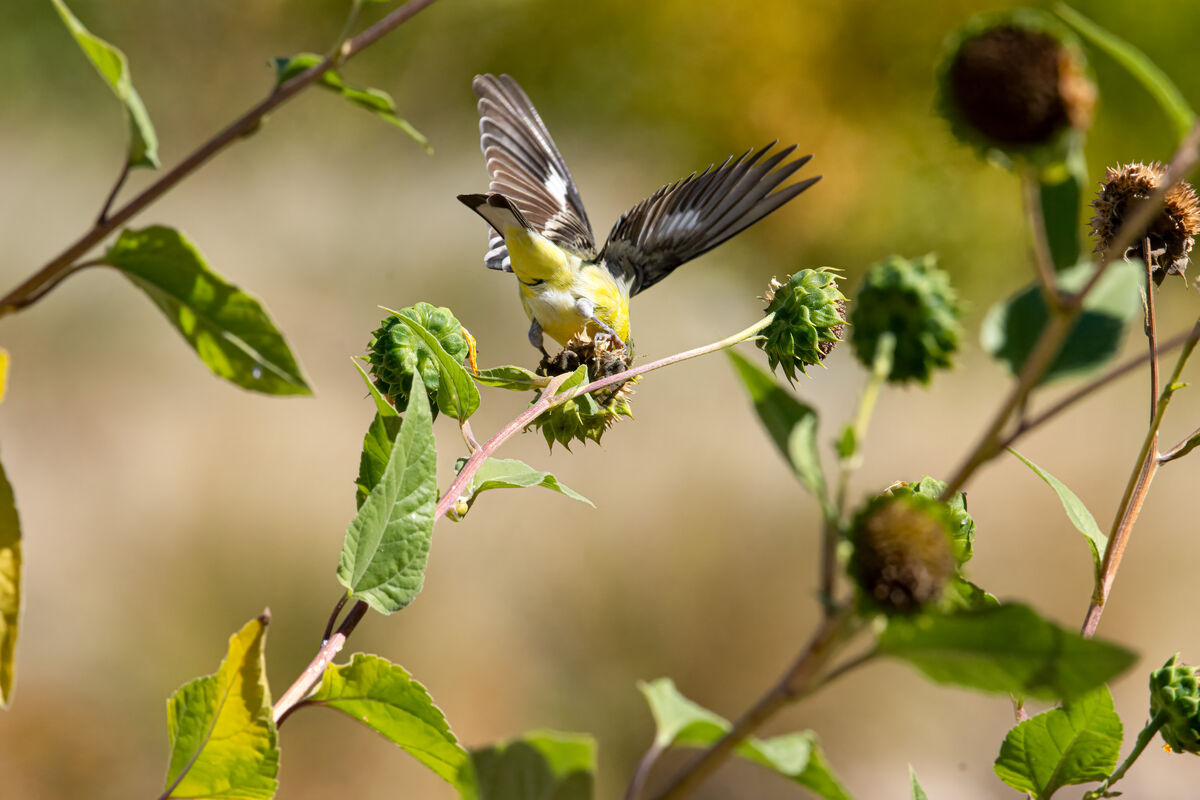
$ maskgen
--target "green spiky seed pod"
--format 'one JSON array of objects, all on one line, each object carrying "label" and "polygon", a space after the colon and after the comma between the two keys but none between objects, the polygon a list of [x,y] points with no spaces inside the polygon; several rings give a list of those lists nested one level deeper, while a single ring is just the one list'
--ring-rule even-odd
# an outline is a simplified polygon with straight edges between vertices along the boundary
[{"label": "green spiky seed pod", "polygon": [[[1164,205],[1130,247],[1124,257],[1135,257],[1145,263],[1148,256],[1153,267],[1153,278],[1160,286],[1167,275],[1177,274],[1184,277],[1196,236],[1200,229],[1200,205],[1193,187],[1185,181],[1171,187],[1164,196]],[[1132,163],[1106,169],[1105,180],[1092,204],[1096,213],[1089,222],[1096,242],[1095,252],[1102,252],[1108,249],[1127,216],[1138,203],[1151,195],[1161,186],[1167,170],[1161,163],[1153,162],[1148,164]],[[1149,242],[1149,254],[1145,253],[1147,238]]]},{"label": "green spiky seed pod", "polygon": [[628,396],[632,392],[631,383],[626,384],[618,391],[602,398],[606,402],[601,402],[591,394],[581,395],[551,408],[532,421],[528,427],[540,430],[550,448],[557,442],[568,449],[573,441],[584,443],[590,440],[599,444],[604,433],[622,416],[633,418]]},{"label": "green spiky seed pod", "polygon": [[[434,417],[439,412],[436,401],[440,380],[440,374],[436,358],[427,345],[406,325],[399,320],[396,314],[392,314],[383,320],[380,327],[374,333],[368,346],[371,374],[377,388],[401,410],[407,406],[413,373],[418,371],[427,390]],[[469,349],[461,324],[449,308],[432,306],[424,301],[396,312],[419,323],[435,337],[448,354],[461,361],[467,358]]]},{"label": "green spiky seed pod", "polygon": [[831,268],[824,267],[817,269],[804,269],[788,277],[785,283],[772,279],[764,298],[768,304],[765,313],[774,317],[757,339],[757,346],[766,353],[772,372],[778,365],[789,382],[794,383],[797,371],[805,375],[807,366],[820,364],[841,339],[845,324],[846,299],[836,283],[841,278]]},{"label": "green spiky seed pod", "polygon": [[1016,9],[1011,11],[980,14],[947,38],[938,76],[938,107],[957,137],[990,159],[1047,165],[1061,162],[1072,145],[1090,125],[1097,93],[1077,38],[1050,15],[1035,9]]},{"label": "green spiky seed pod", "polygon": [[1163,713],[1166,719],[1159,731],[1164,741],[1174,752],[1200,754],[1200,681],[1195,667],[1178,663],[1178,652],[1166,662],[1163,667],[1151,673],[1149,681],[1151,699],[1150,708],[1152,719]]},{"label": "green spiky seed pod", "polygon": [[956,574],[957,560],[951,534],[956,522],[946,506],[921,494],[885,494],[872,499],[856,514],[848,537],[854,549],[848,565],[849,573],[859,587],[861,600],[865,606],[890,614],[912,614],[937,601],[947,585]]},{"label": "green spiky seed pod", "polygon": [[[973,542],[977,526],[967,511],[965,492],[957,492],[951,500],[943,505],[950,522],[949,528],[954,547],[956,561],[960,566],[970,560],[973,554]],[[887,493],[894,496],[920,495],[936,501],[945,489],[947,484],[925,475],[920,481],[914,483],[900,482],[888,488]]]},{"label": "green spiky seed pod", "polygon": [[850,320],[853,349],[859,361],[871,370],[880,337],[889,332],[895,335],[895,348],[888,382],[903,383],[914,380],[927,385],[934,369],[949,368],[959,345],[962,312],[946,272],[938,268],[935,253],[912,259],[893,256],[868,268],[857,296]]}]

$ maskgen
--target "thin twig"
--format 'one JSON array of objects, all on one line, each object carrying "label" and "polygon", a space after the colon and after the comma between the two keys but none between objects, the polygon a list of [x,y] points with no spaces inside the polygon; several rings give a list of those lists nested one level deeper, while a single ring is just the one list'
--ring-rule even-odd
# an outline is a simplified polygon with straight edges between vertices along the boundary
[{"label": "thin twig", "polygon": [[127,157],[111,190],[106,198],[96,219],[95,225],[102,224],[106,221],[108,213],[117,195],[128,177],[130,170],[130,164]]},{"label": "thin twig", "polygon": [[[1000,441],[997,446],[1000,451],[1004,451],[1013,445],[1017,439],[1035,429],[1088,396],[1150,361],[1149,352],[1143,352],[1071,392],[1040,413],[1021,422],[1014,431]],[[1189,330],[1160,343],[1159,348],[1160,355],[1180,347],[1194,334]]]},{"label": "thin twig", "polygon": [[1160,185],[1149,197],[1132,208],[1101,256],[1098,268],[1081,290],[1060,299],[1060,306],[1050,306],[1050,319],[1022,368],[1017,382],[976,444],[953,475],[941,497],[945,501],[964,486],[977,469],[1004,450],[997,448],[1004,430],[1015,411],[1022,407],[1053,361],[1074,323],[1082,312],[1084,301],[1115,259],[1122,258],[1133,242],[1142,235],[1151,219],[1162,207],[1166,192],[1191,173],[1200,157],[1200,123],[1196,124],[1179,146]]},{"label": "thin twig", "polygon": [[640,797],[646,782],[660,756],[667,749],[656,741],[648,748],[639,761],[634,774],[624,796],[625,800],[636,800]]},{"label": "thin twig", "polygon": [[[320,78],[332,65],[331,59],[327,57],[318,64],[273,89],[269,95],[187,156],[177,165],[105,219],[97,221],[91,229],[25,281],[0,300],[0,316],[19,310],[38,300],[78,268],[76,262],[117,228],[140,212],[228,146],[257,129],[266,115]],[[343,61],[349,59],[429,6],[437,0],[410,0],[359,35],[347,41],[342,49]]]},{"label": "thin twig", "polygon": [[1154,268],[1153,260],[1150,254],[1150,240],[1147,236],[1144,241],[1144,262],[1146,269],[1146,285],[1145,308],[1146,312],[1145,331],[1147,337],[1150,362],[1150,376],[1151,390],[1149,419],[1152,423],[1157,414],[1158,402],[1160,392],[1159,369],[1159,360],[1154,292],[1155,287],[1153,278]]},{"label": "thin twig", "polygon": [[339,615],[345,604],[349,598],[348,594],[343,592],[340,596],[336,604],[329,617],[321,639],[321,646],[323,647],[328,642],[332,635]]},{"label": "thin twig", "polygon": [[1151,422],[1113,522],[1101,567],[1101,574],[1094,591],[1082,628],[1083,636],[1092,636],[1096,631],[1132,530],[1149,490],[1152,481],[1161,462],[1157,449],[1158,432],[1172,397],[1178,388],[1183,369],[1200,339],[1200,320],[1198,320],[1178,357],[1169,382],[1159,398],[1155,417]]},{"label": "thin twig", "polygon": [[665,790],[655,796],[657,800],[665,800],[682,797],[701,783],[716,769],[725,762],[739,744],[785,706],[810,694],[825,683],[828,678],[822,678],[822,671],[836,653],[842,644],[857,632],[861,623],[848,603],[837,615],[824,618],[821,625],[794,662],[778,681],[747,710],[721,739],[678,773]]},{"label": "thin twig", "polygon": [[1061,299],[1055,276],[1055,271],[1044,222],[1040,188],[1031,166],[1021,172],[1021,180],[1030,230],[1032,234],[1035,270],[1048,308],[1056,308],[1061,305]]}]

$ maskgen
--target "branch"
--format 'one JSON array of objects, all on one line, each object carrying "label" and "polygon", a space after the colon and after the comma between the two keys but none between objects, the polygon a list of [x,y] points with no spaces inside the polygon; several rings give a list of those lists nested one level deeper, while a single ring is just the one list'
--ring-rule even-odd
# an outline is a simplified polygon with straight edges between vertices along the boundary
[{"label": "branch", "polygon": [[[76,262],[115,230],[155,201],[235,141],[254,132],[267,114],[318,80],[334,63],[332,57],[326,56],[320,63],[273,89],[268,96],[200,146],[130,201],[109,215],[102,215],[86,233],[19,286],[0,299],[0,316],[19,310],[37,301],[78,268]],[[410,0],[356,37],[347,41],[338,51],[339,61],[346,61],[413,17],[437,0]],[[113,189],[119,188],[123,180]]]},{"label": "branch", "polygon": [[843,667],[822,677],[822,672],[843,643],[857,633],[863,623],[856,615],[851,603],[847,603],[837,615],[824,617],[821,625],[808,644],[781,678],[749,709],[744,713],[724,736],[676,775],[666,789],[656,796],[654,800],[667,800],[682,797],[699,785],[731,755],[737,746],[785,706],[811,694],[834,677],[866,661],[867,657],[855,659]]}]

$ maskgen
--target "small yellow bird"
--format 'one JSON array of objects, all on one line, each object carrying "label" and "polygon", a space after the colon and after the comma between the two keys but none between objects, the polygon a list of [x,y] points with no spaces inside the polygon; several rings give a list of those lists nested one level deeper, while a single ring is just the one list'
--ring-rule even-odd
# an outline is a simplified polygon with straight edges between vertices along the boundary
[{"label": "small yellow bird", "polygon": [[629,298],[665,277],[677,267],[720,244],[766,216],[820,180],[820,175],[775,190],[811,159],[811,155],[784,163],[796,148],[792,145],[767,156],[775,142],[756,152],[728,158],[722,164],[663,187],[620,217],[599,252],[577,189],[563,159],[534,106],[516,81],[508,76],[479,75],[472,81],[480,115],[481,143],[490,180],[489,193],[458,195],[460,200],[490,224],[486,267],[515,273],[522,305],[531,322],[529,341],[545,355],[544,333],[564,346],[574,337],[608,333],[621,348],[630,340]]}]

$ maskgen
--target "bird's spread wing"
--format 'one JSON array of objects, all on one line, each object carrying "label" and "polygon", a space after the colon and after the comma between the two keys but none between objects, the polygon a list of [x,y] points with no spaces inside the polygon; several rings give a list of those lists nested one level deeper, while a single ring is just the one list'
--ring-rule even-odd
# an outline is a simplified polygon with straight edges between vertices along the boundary
[{"label": "bird's spread wing", "polygon": [[[480,75],[474,79],[473,88],[478,98],[482,147],[490,180],[490,190],[508,198],[532,227],[552,241],[590,259],[595,253],[595,239],[577,189],[563,159],[535,108],[519,85],[509,76]],[[485,261],[491,269],[504,269],[508,256],[500,236],[489,237],[489,251]]]},{"label": "bird's spread wing", "polygon": [[682,264],[710,250],[785,204],[819,180],[818,176],[775,190],[812,158],[808,155],[783,164],[795,149],[793,145],[764,158],[775,142],[752,155],[750,151],[735,159],[731,156],[719,167],[665,186],[621,216],[610,233],[600,259],[615,277],[629,284],[631,294],[645,290]]}]

